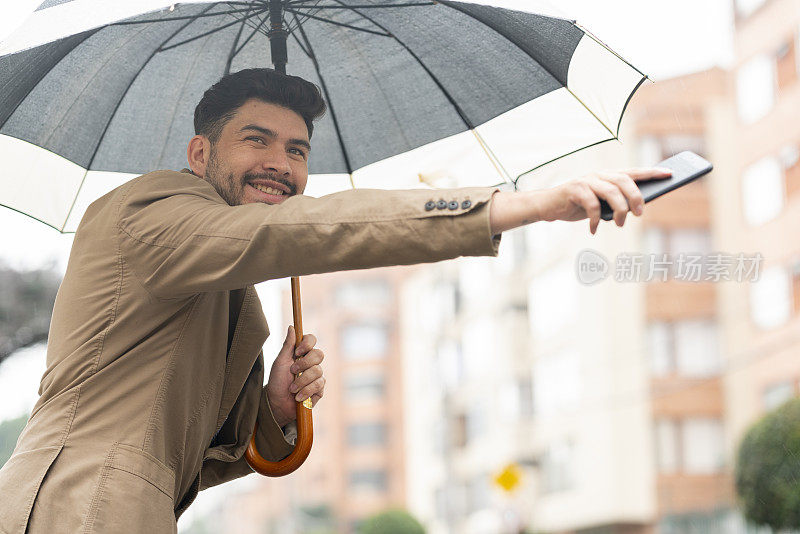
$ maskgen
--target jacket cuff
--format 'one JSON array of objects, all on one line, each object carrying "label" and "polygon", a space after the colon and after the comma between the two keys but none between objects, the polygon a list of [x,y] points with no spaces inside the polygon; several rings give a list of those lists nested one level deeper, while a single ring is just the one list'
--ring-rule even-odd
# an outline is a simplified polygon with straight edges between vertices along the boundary
[{"label": "jacket cuff", "polygon": [[[262,457],[269,461],[278,461],[289,455],[294,450],[294,436],[290,442],[288,438],[290,433],[285,434],[275,419],[268,400],[266,390],[266,385],[262,389],[262,398],[259,404],[258,421],[258,429],[256,433],[256,443],[258,450]],[[286,425],[287,432],[291,423]]]}]

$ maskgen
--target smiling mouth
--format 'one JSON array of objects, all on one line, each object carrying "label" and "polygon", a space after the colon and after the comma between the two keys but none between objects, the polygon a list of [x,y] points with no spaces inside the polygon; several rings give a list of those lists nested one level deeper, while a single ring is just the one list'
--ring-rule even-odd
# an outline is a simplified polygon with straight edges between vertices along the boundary
[{"label": "smiling mouth", "polygon": [[252,184],[251,182],[250,186],[266,194],[278,196],[282,196],[286,194],[284,191],[276,189],[271,187],[265,186],[258,184]]}]

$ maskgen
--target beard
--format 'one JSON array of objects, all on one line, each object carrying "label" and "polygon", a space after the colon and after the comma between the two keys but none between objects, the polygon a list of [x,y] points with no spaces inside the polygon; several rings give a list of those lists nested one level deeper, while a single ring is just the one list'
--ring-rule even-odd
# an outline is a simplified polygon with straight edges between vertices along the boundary
[{"label": "beard", "polygon": [[239,205],[243,196],[244,182],[237,180],[232,172],[227,171],[218,159],[214,146],[212,144],[209,156],[209,161],[205,173],[205,178],[215,189],[220,196],[231,206]]},{"label": "beard", "polygon": [[215,189],[220,196],[231,206],[241,205],[244,198],[245,188],[248,182],[258,179],[269,179],[286,185],[290,191],[289,195],[296,195],[296,186],[289,181],[275,173],[266,172],[262,173],[245,173],[241,178],[237,178],[233,172],[227,170],[225,166],[220,162],[215,149],[212,144],[209,156],[209,161],[205,173],[205,178]]}]

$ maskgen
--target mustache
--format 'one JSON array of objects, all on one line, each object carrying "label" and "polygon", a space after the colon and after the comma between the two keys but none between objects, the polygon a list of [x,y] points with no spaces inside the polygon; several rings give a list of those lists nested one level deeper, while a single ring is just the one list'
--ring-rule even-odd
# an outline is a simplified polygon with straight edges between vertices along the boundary
[{"label": "mustache", "polygon": [[274,181],[282,184],[289,188],[291,196],[296,194],[296,189],[295,185],[286,179],[275,174],[271,173],[263,173],[257,174],[249,173],[244,175],[245,182],[249,182],[253,180],[260,179],[266,179]]}]

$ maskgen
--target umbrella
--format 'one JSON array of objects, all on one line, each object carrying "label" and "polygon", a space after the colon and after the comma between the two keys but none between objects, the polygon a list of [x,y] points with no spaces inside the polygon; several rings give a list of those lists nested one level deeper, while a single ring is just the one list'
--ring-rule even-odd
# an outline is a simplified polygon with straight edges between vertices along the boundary
[{"label": "umbrella", "polygon": [[[530,189],[535,169],[586,147],[617,139],[621,118],[632,95],[647,77],[572,19],[449,0],[261,0],[168,4],[162,0],[102,2],[95,0],[48,0],[0,48],[0,149],[6,169],[0,179],[1,203],[65,232],[74,231],[88,203],[131,177],[124,173],[141,174],[159,168],[185,168],[185,143],[193,134],[192,113],[204,90],[228,72],[268,65],[315,82],[322,90],[330,111],[315,127],[308,191],[331,192],[352,187],[409,188],[416,187],[497,186],[512,189]],[[247,457],[256,470],[266,474],[286,474],[301,464],[311,446],[311,412],[298,403],[298,446],[278,467],[262,460],[251,442]],[[300,325],[298,279],[292,278],[295,324]]]}]

